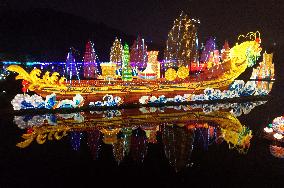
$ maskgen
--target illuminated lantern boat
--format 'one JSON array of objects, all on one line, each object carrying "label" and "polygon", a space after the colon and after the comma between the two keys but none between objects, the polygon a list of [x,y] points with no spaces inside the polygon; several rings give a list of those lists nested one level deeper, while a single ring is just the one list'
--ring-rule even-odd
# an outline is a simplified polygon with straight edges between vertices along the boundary
[{"label": "illuminated lantern boat", "polygon": [[[243,42],[234,46],[230,49],[229,56],[226,60],[205,70],[197,76],[191,76],[187,67],[181,65],[177,71],[171,67],[166,70],[164,78],[157,78],[157,73],[152,68],[149,62],[147,67],[143,72],[139,74],[140,79],[134,78],[130,80],[122,80],[115,76],[115,67],[108,64],[103,66],[103,74],[108,77],[113,76],[113,79],[75,80],[67,80],[63,77],[59,78],[59,73],[55,72],[51,75],[47,71],[41,78],[41,71],[35,68],[29,73],[19,66],[15,65],[11,65],[7,69],[18,73],[17,79],[25,80],[26,83],[25,88],[29,91],[33,91],[44,98],[48,95],[55,94],[58,100],[72,99],[76,95],[81,95],[84,99],[86,105],[100,101],[110,94],[113,98],[117,97],[121,99],[120,104],[138,104],[144,96],[149,96],[153,99],[157,99],[161,97],[171,99],[182,96],[187,96],[184,100],[189,101],[193,100],[191,96],[201,94],[213,92],[221,99],[220,92],[226,92],[235,79],[249,67],[254,65],[261,52],[260,41],[256,33],[249,33]],[[215,98],[209,97],[201,100],[210,100]],[[213,91],[214,89],[219,91]]]}]

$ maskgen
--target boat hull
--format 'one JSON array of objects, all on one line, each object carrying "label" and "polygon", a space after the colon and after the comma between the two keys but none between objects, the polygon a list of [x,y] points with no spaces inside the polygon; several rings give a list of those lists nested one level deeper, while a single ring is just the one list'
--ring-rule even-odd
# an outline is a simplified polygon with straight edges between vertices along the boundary
[{"label": "boat hull", "polygon": [[[195,89],[191,89],[169,90],[158,90],[160,89],[149,91],[144,92],[132,91],[119,91],[115,92],[111,90],[110,91],[98,92],[94,92],[90,93],[86,92],[80,92],[76,93],[79,94],[84,98],[84,102],[87,106],[90,102],[102,101],[105,96],[107,95],[111,95],[114,97],[119,97],[123,100],[123,104],[137,104],[139,103],[139,99],[144,96],[148,96],[150,97],[154,96],[158,98],[159,96],[163,96],[166,98],[173,98],[179,95],[181,96],[188,95],[195,95],[199,94],[204,93],[204,89]],[[56,99],[59,101],[67,99],[72,100],[75,95],[73,91],[69,93],[67,92],[55,92],[56,93]],[[35,90],[36,93],[41,96],[45,98],[46,96],[51,94],[54,93],[54,92],[41,90]],[[224,90],[228,89],[229,86],[222,86],[224,87],[218,89]]]}]

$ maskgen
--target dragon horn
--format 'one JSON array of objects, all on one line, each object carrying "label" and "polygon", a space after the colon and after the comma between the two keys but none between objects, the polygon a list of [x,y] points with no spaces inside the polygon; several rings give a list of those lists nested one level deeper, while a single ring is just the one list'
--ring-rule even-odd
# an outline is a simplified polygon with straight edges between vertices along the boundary
[{"label": "dragon horn", "polygon": [[17,65],[9,65],[11,66],[7,67],[7,70],[13,72],[15,72],[19,74],[16,78],[17,79],[21,79],[26,80],[30,82],[32,82],[31,78],[29,74],[30,73],[28,73],[21,67]]}]

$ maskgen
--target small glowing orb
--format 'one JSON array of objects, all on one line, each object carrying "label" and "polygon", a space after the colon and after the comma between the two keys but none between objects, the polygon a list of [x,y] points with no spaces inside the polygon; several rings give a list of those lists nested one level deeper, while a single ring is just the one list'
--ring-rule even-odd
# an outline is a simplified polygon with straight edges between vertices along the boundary
[{"label": "small glowing orb", "polygon": [[268,127],[265,127],[264,130],[265,132],[269,133],[273,132],[273,129]]},{"label": "small glowing orb", "polygon": [[179,68],[177,72],[177,76],[182,79],[185,79],[187,76],[188,78],[189,72],[188,68],[184,67],[186,66],[183,66],[179,67]]},{"label": "small glowing orb", "polygon": [[171,81],[175,80],[177,76],[177,74],[175,70],[171,68],[170,68],[166,71],[165,76],[166,80]]},{"label": "small glowing orb", "polygon": [[274,138],[278,139],[282,139],[283,137],[283,135],[278,133],[276,133],[272,136],[274,136]]}]

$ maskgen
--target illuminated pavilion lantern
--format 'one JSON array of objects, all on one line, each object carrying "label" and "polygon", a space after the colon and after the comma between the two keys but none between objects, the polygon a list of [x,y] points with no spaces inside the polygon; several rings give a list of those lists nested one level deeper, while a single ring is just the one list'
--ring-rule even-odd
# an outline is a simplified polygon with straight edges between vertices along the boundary
[{"label": "illuminated pavilion lantern", "polygon": [[102,76],[105,78],[111,77],[114,78],[116,77],[116,72],[117,64],[112,62],[107,62],[109,63],[102,63],[100,64],[102,71]]},{"label": "illuminated pavilion lantern", "polygon": [[156,73],[153,69],[153,65],[151,61],[148,61],[146,69],[138,74],[139,78],[141,79],[145,79],[152,80],[157,79],[157,71]]},{"label": "illuminated pavilion lantern", "polygon": [[150,62],[152,66],[153,71],[157,74],[157,78],[160,78],[160,63],[157,59],[157,58],[159,51],[149,51],[148,53],[147,51],[148,58],[148,62]]},{"label": "illuminated pavilion lantern", "polygon": [[214,51],[216,48],[216,44],[215,39],[214,37],[210,37],[206,42],[206,43],[201,55],[200,60],[201,63],[207,63],[207,68],[210,69],[214,64]]},{"label": "illuminated pavilion lantern", "polygon": [[261,62],[260,63],[258,67],[253,69],[253,73],[252,74],[251,79],[274,79],[274,65],[272,61],[273,57],[273,53],[269,54],[265,52],[263,54],[263,61]]},{"label": "illuminated pavilion lantern", "polygon": [[273,53],[269,54],[265,52],[264,54],[263,52],[263,62],[265,66],[265,70],[266,72],[265,77],[268,78],[273,79],[274,77],[274,65],[272,61],[273,57]]},{"label": "illuminated pavilion lantern", "polygon": [[226,61],[228,59],[230,51],[230,49],[227,39],[224,44],[223,49],[221,51],[221,59],[222,61]]},{"label": "illuminated pavilion lantern", "polygon": [[213,51],[213,59],[214,65],[219,65],[220,61],[219,53],[219,49],[218,51],[217,49]]},{"label": "illuminated pavilion lantern", "polygon": [[216,48],[216,44],[215,39],[214,37],[209,37],[209,38],[206,42],[205,46],[202,52],[200,59],[200,61],[204,63],[212,61],[210,62],[213,62],[212,59],[209,58],[213,58],[214,53],[213,55],[213,53]]}]

